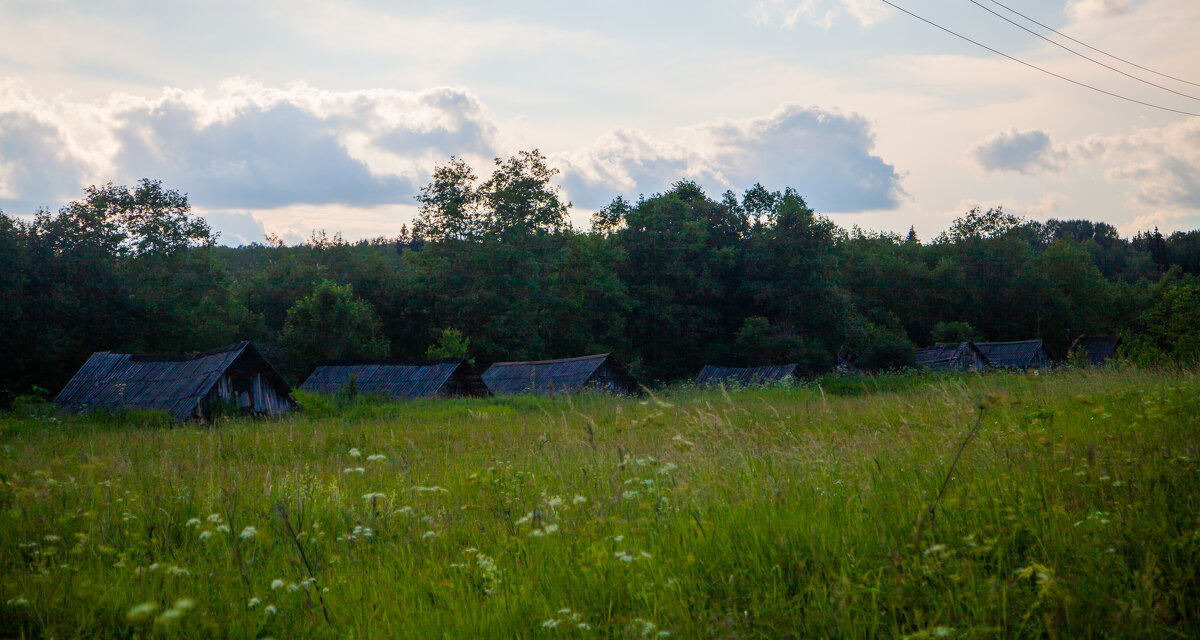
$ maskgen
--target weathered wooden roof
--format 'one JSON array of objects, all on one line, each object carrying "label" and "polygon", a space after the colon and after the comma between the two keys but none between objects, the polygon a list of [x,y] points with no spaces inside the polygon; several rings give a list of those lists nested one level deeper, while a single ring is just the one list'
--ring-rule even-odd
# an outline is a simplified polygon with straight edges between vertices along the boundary
[{"label": "weathered wooden roof", "polygon": [[791,364],[745,368],[723,367],[712,365],[705,365],[697,377],[697,382],[703,385],[716,385],[721,384],[739,386],[758,384],[771,381],[778,381],[795,376],[798,364],[792,363]]},{"label": "weathered wooden roof", "polygon": [[[454,392],[464,395],[483,396],[492,394],[466,359],[446,358],[431,360],[383,360],[327,361],[320,363],[300,388],[305,391],[320,393],[334,393],[342,389],[353,376],[357,376],[356,383],[359,392],[374,393],[400,398],[430,397],[451,392],[450,386],[459,386]],[[458,385],[449,384],[456,379]]]},{"label": "weathered wooden roof", "polygon": [[973,355],[978,358],[981,366],[985,366],[990,363],[987,358],[974,343],[968,341],[956,343],[940,343],[917,350],[913,362],[920,367],[932,369],[948,369],[958,367],[962,358]]},{"label": "weathered wooden roof", "polygon": [[992,366],[1001,367],[1041,367],[1050,363],[1050,359],[1045,350],[1041,339],[1033,340],[998,342],[979,342],[975,344],[988,360]]},{"label": "weathered wooden roof", "polygon": [[482,376],[483,382],[495,393],[567,393],[579,391],[595,381],[595,375],[605,367],[614,379],[606,381],[606,386],[623,393],[636,393],[638,383],[612,355],[606,353],[565,359],[534,361],[500,362],[492,364]]},{"label": "weathered wooden roof", "polygon": [[1097,366],[1101,366],[1114,356],[1121,341],[1120,337],[1084,337],[1078,340],[1074,349],[1082,350],[1087,356],[1092,365]]},{"label": "weathered wooden roof", "polygon": [[204,399],[224,373],[244,354],[253,357],[261,371],[285,397],[292,391],[282,377],[248,341],[193,355],[139,355],[96,351],[84,364],[55,399],[56,403],[74,410],[87,410],[99,408],[116,408],[128,406],[164,410],[180,421],[197,414],[200,401]]}]

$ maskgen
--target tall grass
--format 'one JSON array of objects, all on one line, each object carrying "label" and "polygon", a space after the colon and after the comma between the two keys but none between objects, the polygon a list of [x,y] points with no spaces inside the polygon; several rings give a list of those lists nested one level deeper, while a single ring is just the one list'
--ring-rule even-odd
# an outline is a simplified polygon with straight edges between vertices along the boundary
[{"label": "tall grass", "polygon": [[[851,384],[733,391],[676,389],[640,400],[595,396],[392,403],[366,400],[336,403],[308,397],[309,413],[277,421],[228,420],[209,426],[171,426],[151,416],[126,416],[136,427],[110,419],[11,417],[0,422],[0,634],[52,637],[156,635],[166,637],[848,637],[1195,636],[1200,633],[1200,379],[1193,371],[1072,371],[1046,376],[896,377],[861,389]],[[981,428],[951,473],[951,460],[982,410]],[[926,515],[948,476],[932,528]]]}]

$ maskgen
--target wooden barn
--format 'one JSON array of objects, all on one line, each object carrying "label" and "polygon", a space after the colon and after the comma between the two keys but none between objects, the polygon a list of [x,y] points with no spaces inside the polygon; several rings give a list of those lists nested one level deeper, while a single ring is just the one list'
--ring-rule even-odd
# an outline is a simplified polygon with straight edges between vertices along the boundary
[{"label": "wooden barn", "polygon": [[354,378],[358,392],[384,395],[402,399],[431,397],[490,396],[491,392],[466,359],[445,358],[432,360],[386,360],[328,361],[320,363],[308,378],[299,388],[305,391],[328,394],[340,391]]},{"label": "wooden barn", "polygon": [[783,365],[740,368],[705,365],[697,377],[697,383],[702,386],[748,386],[794,379],[798,368],[798,364],[793,363]]},{"label": "wooden barn", "polygon": [[956,343],[939,343],[932,346],[920,349],[915,354],[914,362],[919,367],[932,370],[943,371],[981,371],[991,363],[975,343],[967,341]]},{"label": "wooden barn", "polygon": [[1098,337],[1081,337],[1073,346],[1073,352],[1082,352],[1093,366],[1102,366],[1115,355],[1121,341],[1120,337]]},{"label": "wooden barn", "polygon": [[492,392],[500,394],[537,393],[543,394],[572,393],[587,390],[594,390],[622,394],[636,394],[640,388],[636,380],[611,354],[599,354],[566,359],[518,362],[498,362],[490,366],[482,376],[483,381]]},{"label": "wooden barn", "polygon": [[1045,348],[1041,339],[1032,340],[1000,342],[980,342],[975,344],[993,367],[1003,368],[1038,369],[1047,368],[1053,364]]},{"label": "wooden barn", "polygon": [[105,352],[94,352],[55,399],[60,406],[77,411],[97,409],[139,408],[164,410],[177,420],[210,418],[217,406],[223,404],[251,415],[278,415],[295,408],[290,386],[250,342],[241,342],[195,355],[140,355]]}]

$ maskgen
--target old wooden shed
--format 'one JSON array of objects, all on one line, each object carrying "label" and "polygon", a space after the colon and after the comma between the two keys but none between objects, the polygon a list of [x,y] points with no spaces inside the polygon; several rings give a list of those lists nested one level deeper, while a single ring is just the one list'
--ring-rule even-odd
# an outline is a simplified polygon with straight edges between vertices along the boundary
[{"label": "old wooden shed", "polygon": [[467,360],[458,358],[446,358],[430,360],[382,360],[328,361],[319,363],[307,380],[300,386],[301,390],[317,393],[335,393],[345,388],[353,378],[358,392],[384,395],[400,399],[431,397],[490,396],[491,392]]},{"label": "old wooden shed", "polygon": [[1085,336],[1076,341],[1073,347],[1073,351],[1082,352],[1093,366],[1101,366],[1107,363],[1116,353],[1121,341],[1120,337],[1103,336],[1089,337]]},{"label": "old wooden shed", "polygon": [[128,408],[159,409],[167,412],[177,420],[211,417],[218,408],[223,406],[253,415],[279,415],[295,407],[290,386],[250,342],[241,342],[195,355],[142,355],[105,352],[94,352],[55,399],[56,403],[75,411]]},{"label": "old wooden shed", "polygon": [[1041,339],[1030,340],[999,342],[980,342],[975,344],[987,359],[991,366],[1003,368],[1038,369],[1046,368],[1052,365],[1052,361],[1045,349]]},{"label": "old wooden shed", "polygon": [[697,377],[697,383],[703,386],[715,386],[719,385],[734,386],[748,386],[794,379],[798,368],[796,363],[789,364],[743,368],[705,365]]},{"label": "old wooden shed", "polygon": [[572,393],[587,390],[594,390],[622,394],[637,394],[639,386],[635,378],[610,354],[598,354],[566,359],[494,363],[482,375],[483,382],[496,394],[539,393],[543,394]]},{"label": "old wooden shed", "polygon": [[965,371],[980,371],[989,365],[989,360],[975,343],[966,341],[955,343],[939,343],[932,346],[920,349],[915,354],[914,361],[917,366],[931,370],[946,371],[956,370]]}]

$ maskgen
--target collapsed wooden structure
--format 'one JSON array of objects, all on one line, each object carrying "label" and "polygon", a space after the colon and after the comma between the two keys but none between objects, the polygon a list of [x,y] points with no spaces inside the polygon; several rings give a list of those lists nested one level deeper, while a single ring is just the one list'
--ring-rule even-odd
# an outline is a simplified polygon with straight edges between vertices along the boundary
[{"label": "collapsed wooden structure", "polygon": [[974,343],[987,359],[991,366],[1003,368],[1036,369],[1049,368],[1053,363],[1045,349],[1041,339],[1030,340],[999,342],[980,342]]},{"label": "collapsed wooden structure", "polygon": [[299,388],[304,391],[327,394],[339,392],[346,388],[352,381],[358,392],[383,395],[400,399],[439,397],[472,396],[491,396],[491,392],[467,360],[458,357],[428,360],[370,360],[321,362]]},{"label": "collapsed wooden structure", "polygon": [[939,343],[932,346],[917,350],[914,359],[915,364],[919,367],[939,371],[981,371],[991,364],[989,360],[974,342],[965,341],[956,343]]},{"label": "collapsed wooden structure", "polygon": [[1121,342],[1119,337],[1104,336],[1090,337],[1085,336],[1076,341],[1071,351],[1082,353],[1092,366],[1101,366],[1114,356]]},{"label": "collapsed wooden structure", "polygon": [[142,355],[105,352],[94,352],[54,400],[59,405],[74,411],[131,408],[164,410],[177,420],[195,418],[206,419],[225,407],[253,415],[279,415],[296,407],[288,383],[250,342],[240,342],[195,355]]},{"label": "collapsed wooden structure", "polygon": [[639,388],[638,381],[610,354],[606,353],[573,358],[536,361],[497,362],[491,365],[482,376],[483,381],[492,392],[499,394],[535,393],[552,395],[558,393],[573,393],[586,390],[593,390],[621,394],[637,394]]},{"label": "collapsed wooden structure", "polygon": [[697,377],[697,383],[702,386],[749,386],[792,379],[796,377],[798,366],[795,362],[790,364],[742,368],[705,365]]}]

